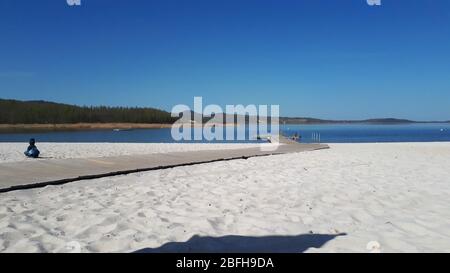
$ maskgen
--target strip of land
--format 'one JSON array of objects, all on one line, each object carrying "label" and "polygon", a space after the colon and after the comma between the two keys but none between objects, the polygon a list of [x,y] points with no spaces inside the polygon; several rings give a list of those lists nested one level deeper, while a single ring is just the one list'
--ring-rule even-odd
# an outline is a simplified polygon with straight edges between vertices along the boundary
[{"label": "strip of land", "polygon": [[166,128],[170,128],[173,124],[142,123],[75,123],[71,124],[0,124],[0,132],[29,131],[66,131],[86,130],[119,129],[123,130],[132,129],[149,129]]},{"label": "strip of land", "polygon": [[[52,130],[56,131],[75,130],[116,129],[138,129],[169,128],[178,118],[174,117],[168,112],[163,110],[152,108],[109,107],[101,106],[81,106],[43,101],[29,101],[7,100],[0,98],[0,132],[16,132],[47,131]],[[400,124],[423,123],[437,123],[437,121],[416,121],[404,119],[388,118],[381,118],[361,120],[338,120],[322,119],[306,117],[279,117],[280,124]],[[213,125],[220,126],[222,125],[231,126],[236,124],[228,121],[236,119],[235,123],[251,122],[260,119],[258,118],[250,119],[250,116],[246,113],[227,114],[217,113],[213,124],[208,123],[209,126]],[[205,116],[201,113],[190,112],[183,112],[183,116],[190,117],[186,120],[196,120],[193,126],[200,126],[198,121],[208,122],[212,117],[210,116]],[[270,123],[270,116],[267,121]],[[266,118],[260,118],[264,121]]]},{"label": "strip of land", "polygon": [[[146,129],[152,129],[171,128],[174,124],[166,123],[75,123],[71,124],[0,124],[0,133],[17,133],[36,132],[59,131],[78,131],[101,130],[123,130]],[[192,123],[186,124],[185,122],[184,126],[198,127],[207,126],[205,127],[218,126],[236,126],[236,124],[232,124],[216,123],[208,122],[210,123],[200,124]]]}]

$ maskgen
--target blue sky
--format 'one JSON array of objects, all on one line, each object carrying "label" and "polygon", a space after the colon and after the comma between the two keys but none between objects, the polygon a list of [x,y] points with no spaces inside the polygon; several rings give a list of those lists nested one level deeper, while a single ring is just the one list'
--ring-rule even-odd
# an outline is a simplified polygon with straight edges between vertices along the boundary
[{"label": "blue sky", "polygon": [[450,120],[450,0],[383,0],[379,8],[367,5],[365,0],[294,0],[206,0],[155,1],[141,0],[82,0],[81,7],[69,7],[64,0],[0,0],[0,97],[28,100],[39,99],[83,105],[151,106],[169,110],[177,103],[192,104],[194,96],[203,96],[205,103],[224,104],[279,104],[282,116],[306,116],[337,119],[357,119],[381,117],[409,118],[419,120]]}]

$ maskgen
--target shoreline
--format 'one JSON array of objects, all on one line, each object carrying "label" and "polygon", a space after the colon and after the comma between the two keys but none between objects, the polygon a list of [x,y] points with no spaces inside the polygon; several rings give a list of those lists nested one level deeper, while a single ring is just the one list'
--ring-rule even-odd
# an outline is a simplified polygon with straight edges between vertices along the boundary
[{"label": "shoreline", "polygon": [[[116,129],[121,130],[128,130],[151,129],[159,129],[172,128],[173,124],[167,123],[73,123],[67,124],[0,124],[0,134],[15,133],[27,133],[50,132],[61,132],[68,131],[66,132],[81,131],[108,130],[112,130]],[[232,124],[212,123],[204,122],[202,126],[221,126],[225,127],[232,126],[242,126],[242,124]],[[201,125],[190,123],[191,127],[200,127]],[[182,125],[190,125],[188,124],[179,124]]]},{"label": "shoreline", "polygon": [[[176,123],[139,123],[117,122],[108,122],[104,123],[98,122],[94,123],[82,122],[77,123],[29,123],[31,124],[24,123],[10,124],[0,123],[0,132],[7,130],[74,130],[117,129],[139,129],[170,128]],[[357,122],[354,121],[350,122],[301,122],[295,123],[285,122],[287,123],[280,122],[280,126],[283,125],[349,125],[402,125],[425,124],[450,124],[448,121],[441,122],[437,121],[423,122],[418,121],[406,123],[373,122]],[[211,126],[219,126],[244,125],[239,123],[230,124],[226,123],[211,123],[205,120],[202,125]],[[191,123],[192,126],[200,126],[197,124]]]},{"label": "shoreline", "polygon": [[150,129],[171,128],[172,124],[164,123],[159,124],[155,123],[148,123],[150,124],[142,123],[74,123],[72,124],[0,124],[0,133],[27,132],[50,131],[71,131],[94,130],[119,129],[123,130],[138,129]]}]

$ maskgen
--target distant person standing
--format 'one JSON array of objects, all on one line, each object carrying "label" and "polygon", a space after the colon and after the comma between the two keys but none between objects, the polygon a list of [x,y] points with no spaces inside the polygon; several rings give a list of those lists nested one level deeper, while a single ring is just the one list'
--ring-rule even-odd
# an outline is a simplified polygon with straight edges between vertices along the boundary
[{"label": "distant person standing", "polygon": [[24,153],[27,157],[34,158],[38,158],[40,153],[40,152],[37,148],[35,144],[35,139],[33,138],[32,137],[29,141],[29,145],[27,149]]}]

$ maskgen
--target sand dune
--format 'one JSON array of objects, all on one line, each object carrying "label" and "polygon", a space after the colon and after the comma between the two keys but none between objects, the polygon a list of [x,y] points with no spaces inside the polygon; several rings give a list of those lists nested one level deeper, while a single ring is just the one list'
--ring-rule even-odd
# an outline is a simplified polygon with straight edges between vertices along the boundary
[{"label": "sand dune", "polygon": [[300,252],[450,252],[450,160],[450,143],[403,143],[399,144],[335,144],[328,150],[214,163],[134,174],[35,189],[0,194],[0,252],[57,252],[80,251],[84,252],[231,251]]}]

